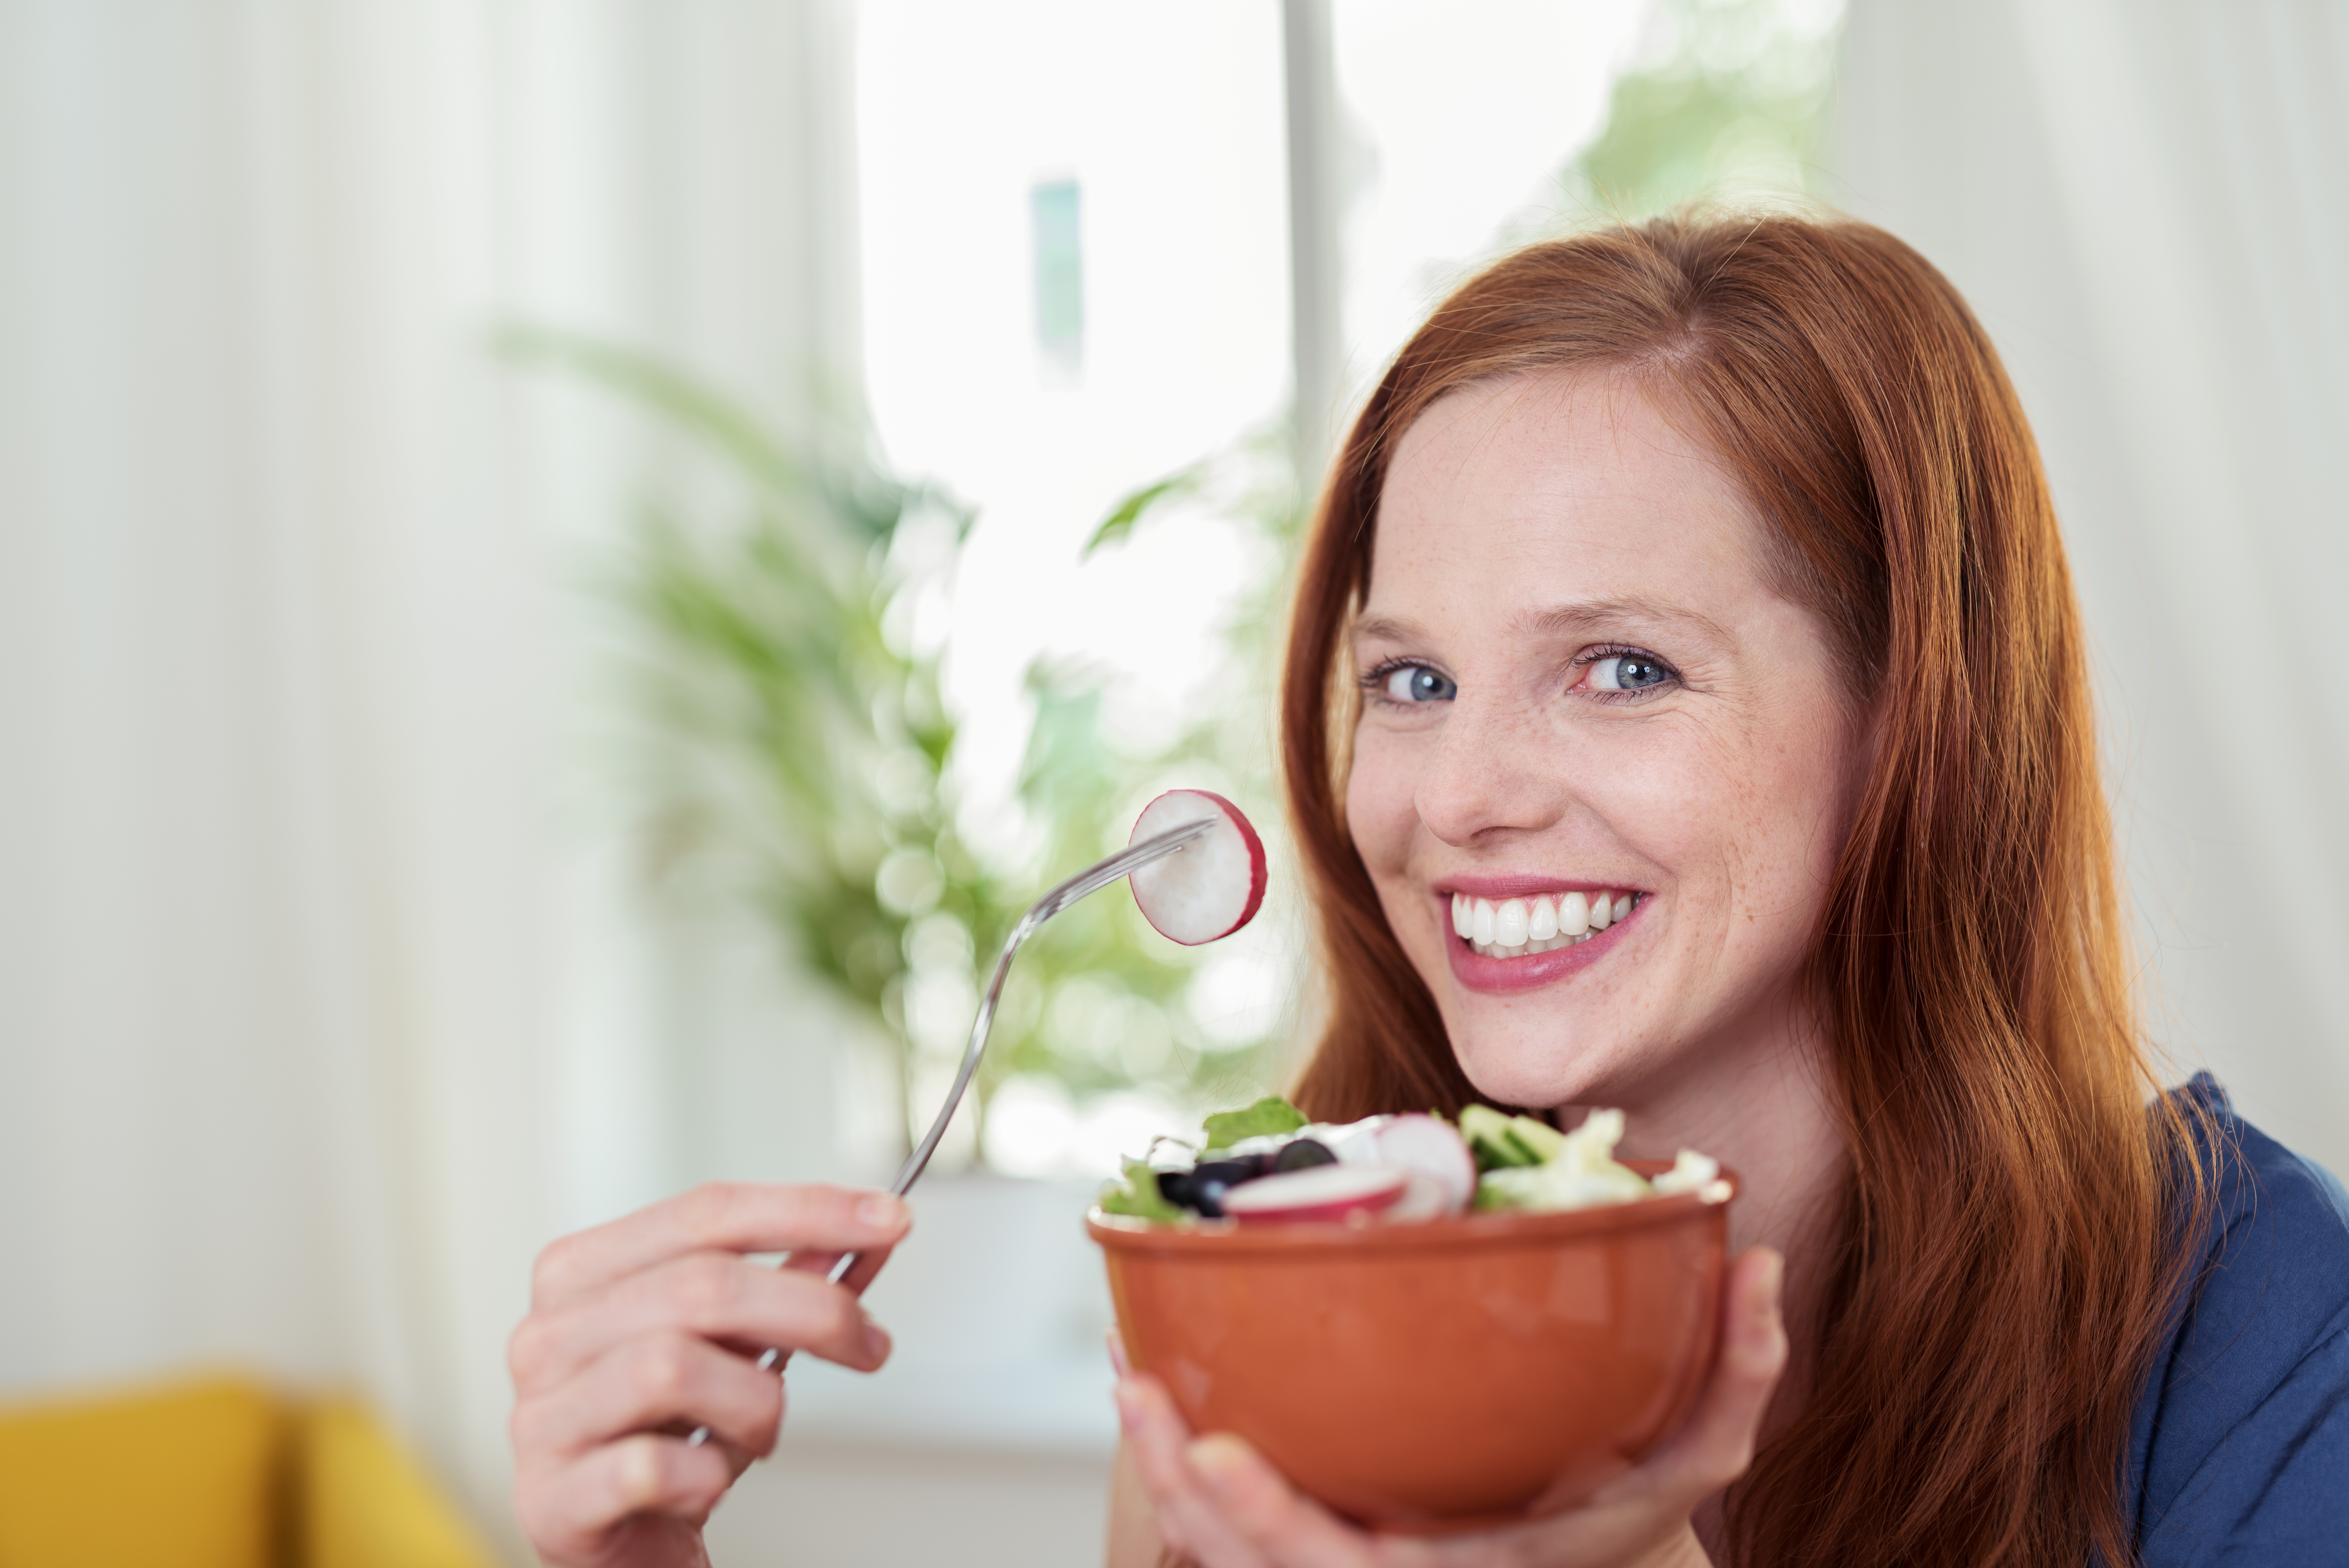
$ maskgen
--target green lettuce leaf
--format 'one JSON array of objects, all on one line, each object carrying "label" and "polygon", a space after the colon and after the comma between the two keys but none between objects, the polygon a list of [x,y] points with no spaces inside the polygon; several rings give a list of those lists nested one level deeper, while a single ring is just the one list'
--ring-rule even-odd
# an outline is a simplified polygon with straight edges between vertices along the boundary
[{"label": "green lettuce leaf", "polygon": [[1123,1161],[1123,1179],[1105,1184],[1098,1203],[1104,1212],[1163,1222],[1177,1222],[1185,1218],[1186,1212],[1167,1201],[1160,1191],[1155,1171],[1141,1160]]},{"label": "green lettuce leaf", "polygon": [[1260,1136],[1276,1136],[1292,1132],[1307,1125],[1307,1119],[1297,1109],[1278,1096],[1268,1096],[1245,1109],[1209,1115],[1205,1120],[1206,1140],[1209,1150],[1228,1149],[1243,1139]]}]

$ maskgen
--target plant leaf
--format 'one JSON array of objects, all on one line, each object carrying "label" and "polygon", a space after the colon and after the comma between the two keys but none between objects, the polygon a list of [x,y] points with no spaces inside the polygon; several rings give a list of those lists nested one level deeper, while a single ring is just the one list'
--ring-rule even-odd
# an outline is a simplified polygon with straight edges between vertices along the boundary
[{"label": "plant leaf", "polygon": [[1096,528],[1079,554],[1081,562],[1107,544],[1124,541],[1147,512],[1163,501],[1195,492],[1200,486],[1206,465],[1201,461],[1125,495]]},{"label": "plant leaf", "polygon": [[634,348],[584,335],[518,322],[501,326],[492,336],[493,350],[516,362],[562,366],[622,393],[683,430],[705,439],[733,459],[744,473],[772,492],[796,496],[805,493],[806,480],[771,430],[741,404],[685,370]]}]

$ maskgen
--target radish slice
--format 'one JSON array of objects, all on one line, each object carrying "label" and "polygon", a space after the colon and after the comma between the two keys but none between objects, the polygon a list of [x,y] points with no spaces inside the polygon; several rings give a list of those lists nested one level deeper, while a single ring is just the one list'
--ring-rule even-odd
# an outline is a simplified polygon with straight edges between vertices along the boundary
[{"label": "radish slice", "polygon": [[1426,1172],[1416,1170],[1407,1170],[1405,1189],[1400,1200],[1377,1216],[1382,1223],[1421,1222],[1444,1217],[1459,1212],[1462,1206],[1452,1202],[1444,1185]]},{"label": "radish slice", "polygon": [[1259,909],[1268,882],[1266,859],[1260,840],[1241,811],[1226,799],[1208,791],[1178,789],[1161,795],[1143,809],[1129,842],[1137,842],[1211,814],[1218,818],[1216,825],[1174,853],[1133,872],[1129,879],[1139,909],[1156,930],[1179,944],[1199,945],[1228,935],[1247,923]]},{"label": "radish slice", "polygon": [[1329,1164],[1262,1178],[1230,1189],[1220,1202],[1226,1214],[1244,1223],[1338,1222],[1360,1215],[1367,1218],[1396,1205],[1403,1197],[1413,1174],[1400,1168]]},{"label": "radish slice", "polygon": [[1476,1191],[1477,1173],[1475,1160],[1464,1140],[1453,1127],[1437,1117],[1414,1113],[1395,1116],[1383,1121],[1373,1133],[1375,1159],[1381,1164],[1402,1168],[1428,1177],[1438,1190],[1442,1204],[1439,1212],[1459,1212],[1469,1207]]}]

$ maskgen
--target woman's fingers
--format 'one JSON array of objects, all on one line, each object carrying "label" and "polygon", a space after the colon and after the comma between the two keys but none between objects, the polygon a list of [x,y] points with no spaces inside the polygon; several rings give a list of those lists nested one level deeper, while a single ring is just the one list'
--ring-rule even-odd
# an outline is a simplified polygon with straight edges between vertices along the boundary
[{"label": "woman's fingers", "polygon": [[1167,1542],[1207,1568],[1367,1568],[1373,1563],[1425,1560],[1406,1542],[1402,1556],[1379,1554],[1379,1544],[1299,1493],[1241,1439],[1226,1433],[1193,1439],[1161,1383],[1144,1375],[1122,1382],[1118,1398],[1133,1460]]},{"label": "woman's fingers", "polygon": [[1150,1500],[1164,1543],[1206,1568],[1276,1568],[1265,1556],[1225,1523],[1191,1467],[1185,1451],[1191,1436],[1162,1385],[1145,1374],[1121,1382],[1116,1400],[1134,1468]]},{"label": "woman's fingers", "polygon": [[[782,1410],[781,1379],[752,1364],[758,1348],[804,1349],[858,1369],[874,1369],[889,1356],[889,1337],[865,1316],[853,1289],[823,1277],[833,1255],[854,1251],[863,1261],[850,1281],[859,1289],[907,1232],[911,1215],[892,1195],[834,1188],[711,1184],[547,1247],[533,1271],[533,1308],[510,1341],[509,1357],[518,1396],[513,1417],[517,1510],[543,1560],[587,1568],[701,1560],[698,1525],[750,1458],[772,1450]],[[743,1254],[791,1253],[791,1266],[778,1271]],[[690,1445],[681,1434],[707,1425],[716,1440]]]},{"label": "woman's fingers", "polygon": [[1752,1462],[1762,1421],[1789,1355],[1780,1301],[1785,1262],[1772,1248],[1755,1247],[1738,1256],[1725,1285],[1723,1343],[1713,1372],[1692,1412],[1679,1432],[1644,1467],[1661,1491],[1686,1495],[1692,1504],[1739,1478]]},{"label": "woman's fingers", "polygon": [[[864,1249],[856,1252],[854,1263],[840,1283],[854,1295],[860,1296],[885,1265],[894,1249],[893,1245]],[[828,1277],[844,1253],[840,1251],[807,1250],[794,1253],[781,1265],[786,1271]]]},{"label": "woman's fingers", "polygon": [[518,1401],[511,1426],[518,1451],[565,1456],[674,1424],[684,1429],[706,1425],[744,1454],[761,1457],[771,1449],[784,1408],[782,1379],[695,1336],[672,1330],[645,1335],[616,1347],[580,1373],[544,1392]]},{"label": "woman's fingers", "polygon": [[1163,1568],[1167,1547],[1151,1496],[1139,1472],[1131,1439],[1120,1440],[1112,1464],[1105,1568]]},{"label": "woman's fingers", "polygon": [[1377,1553],[1371,1538],[1344,1524],[1316,1503],[1299,1494],[1243,1439],[1229,1434],[1212,1434],[1190,1443],[1185,1455],[1205,1494],[1232,1532],[1280,1568],[1360,1568],[1393,1559]]},{"label": "woman's fingers", "polygon": [[508,1346],[510,1367],[518,1393],[525,1396],[557,1384],[625,1343],[657,1330],[682,1329],[707,1338],[743,1346],[802,1348],[861,1371],[877,1368],[889,1354],[889,1338],[865,1314],[851,1291],[811,1274],[774,1269],[727,1253],[708,1252],[669,1259],[558,1307],[536,1311],[518,1327]]},{"label": "woman's fingers", "polygon": [[596,1560],[609,1537],[634,1515],[667,1515],[697,1526],[715,1506],[735,1477],[729,1457],[712,1446],[689,1447],[683,1439],[646,1434],[591,1450],[534,1476],[527,1470],[517,1476],[514,1503],[526,1533],[543,1556],[552,1562],[585,1562]]},{"label": "woman's fingers", "polygon": [[839,1252],[885,1248],[902,1239],[911,1222],[904,1202],[888,1194],[816,1185],[785,1187],[740,1183],[709,1183],[618,1220],[559,1240],[541,1253],[533,1274],[533,1307],[557,1305],[671,1257],[705,1251],[747,1253],[824,1249]]}]

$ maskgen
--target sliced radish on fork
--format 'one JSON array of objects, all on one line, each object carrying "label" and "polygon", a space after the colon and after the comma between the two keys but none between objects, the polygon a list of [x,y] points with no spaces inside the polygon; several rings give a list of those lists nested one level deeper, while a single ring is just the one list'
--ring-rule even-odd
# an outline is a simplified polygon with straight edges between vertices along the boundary
[{"label": "sliced radish on fork", "polygon": [[1204,790],[1176,789],[1157,797],[1142,812],[1129,842],[1137,842],[1210,815],[1217,819],[1215,826],[1180,850],[1133,872],[1129,879],[1138,907],[1155,930],[1178,944],[1196,946],[1233,934],[1257,913],[1267,884],[1267,865],[1261,840],[1238,808],[1221,796]]}]

